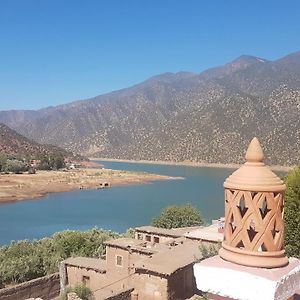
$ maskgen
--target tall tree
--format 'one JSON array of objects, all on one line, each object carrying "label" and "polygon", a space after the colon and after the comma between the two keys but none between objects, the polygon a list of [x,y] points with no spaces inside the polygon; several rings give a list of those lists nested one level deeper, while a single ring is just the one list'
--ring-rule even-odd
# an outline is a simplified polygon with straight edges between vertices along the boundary
[{"label": "tall tree", "polygon": [[5,153],[0,153],[0,171],[1,171],[3,170],[5,165],[7,161],[7,157]]},{"label": "tall tree", "polygon": [[200,211],[196,208],[189,204],[184,205],[175,205],[164,208],[159,216],[153,219],[152,224],[153,226],[170,229],[173,228],[185,227],[203,225],[203,220]]}]

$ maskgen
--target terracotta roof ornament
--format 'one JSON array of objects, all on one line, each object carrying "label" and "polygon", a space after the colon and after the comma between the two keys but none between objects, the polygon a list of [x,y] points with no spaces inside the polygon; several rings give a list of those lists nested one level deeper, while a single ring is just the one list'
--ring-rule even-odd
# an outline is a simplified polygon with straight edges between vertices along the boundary
[{"label": "terracotta roof ornament", "polygon": [[246,160],[245,164],[228,177],[224,183],[225,193],[225,228],[224,239],[219,254],[223,259],[231,262],[247,266],[267,268],[273,268],[285,266],[289,263],[284,250],[284,225],[283,221],[284,205],[284,194],[286,187],[282,180],[267,167],[264,163],[264,153],[258,140],[256,137],[252,139],[245,156]]}]

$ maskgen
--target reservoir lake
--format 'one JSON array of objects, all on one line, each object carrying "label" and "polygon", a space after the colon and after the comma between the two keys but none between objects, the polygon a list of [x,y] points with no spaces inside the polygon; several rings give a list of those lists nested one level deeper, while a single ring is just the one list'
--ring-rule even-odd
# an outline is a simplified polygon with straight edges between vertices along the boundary
[{"label": "reservoir lake", "polygon": [[224,215],[223,181],[234,171],[231,169],[196,167],[118,162],[101,161],[105,168],[133,171],[147,172],[185,178],[184,180],[158,181],[140,185],[130,185],[97,190],[78,190],[70,192],[50,194],[43,198],[0,205],[0,245],[7,244],[14,240],[40,238],[51,235],[57,231],[68,230],[85,230],[96,227],[119,232],[125,232],[128,228],[150,224],[151,220],[160,213],[161,209],[169,205],[190,203],[200,209],[207,223]]}]

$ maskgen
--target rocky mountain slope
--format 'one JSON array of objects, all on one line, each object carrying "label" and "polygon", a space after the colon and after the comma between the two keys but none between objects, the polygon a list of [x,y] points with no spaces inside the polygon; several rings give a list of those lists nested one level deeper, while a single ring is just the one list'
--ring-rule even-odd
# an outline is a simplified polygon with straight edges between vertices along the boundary
[{"label": "rocky mountain slope", "polygon": [[35,142],[26,138],[2,123],[0,123],[0,153],[4,153],[10,156],[24,156],[28,155],[33,156],[54,154],[55,155],[61,154],[65,156],[73,156],[65,150],[55,146],[47,145],[42,145]]},{"label": "rocky mountain slope", "polygon": [[199,74],[185,72],[161,74],[135,86],[86,100],[35,111],[12,111],[0,112],[0,120],[35,141],[57,145],[69,150],[86,155],[115,158],[132,159],[211,162],[218,163],[233,163],[243,161],[243,154],[249,142],[254,135],[260,139],[271,164],[289,165],[298,164],[300,155],[300,51],[275,61],[271,61],[251,56],[242,56],[226,65],[208,70]]}]

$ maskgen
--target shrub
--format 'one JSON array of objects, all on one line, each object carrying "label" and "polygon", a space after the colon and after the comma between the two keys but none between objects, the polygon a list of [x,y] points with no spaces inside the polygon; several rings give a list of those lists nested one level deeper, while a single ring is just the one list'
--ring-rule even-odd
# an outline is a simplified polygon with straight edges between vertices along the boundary
[{"label": "shrub", "polygon": [[300,258],[300,197],[300,166],[299,166],[289,172],[285,179],[285,182],[287,186],[285,201],[285,241],[286,247],[285,245],[286,252],[288,256],[294,256]]},{"label": "shrub", "polygon": [[219,250],[221,247],[221,243],[216,244],[212,244],[206,245],[202,243],[201,243],[199,247],[199,249],[202,254],[202,258],[199,260],[201,260],[217,255]]},{"label": "shrub", "polygon": [[67,300],[67,294],[72,292],[76,293],[76,294],[80,299],[85,300],[92,300],[93,298],[93,294],[90,288],[89,288],[82,284],[78,284],[73,287],[68,287],[65,291],[61,297],[61,300]]}]

